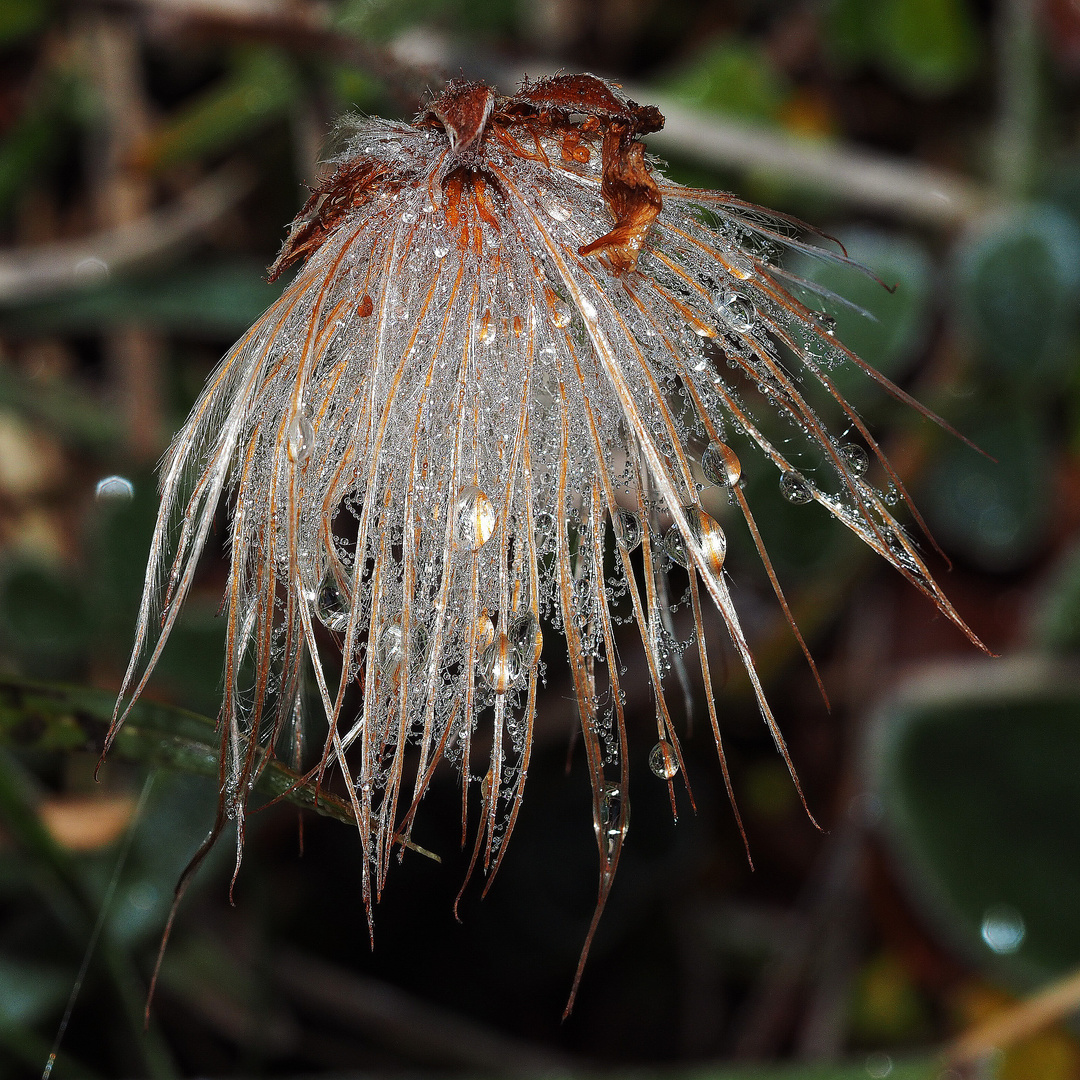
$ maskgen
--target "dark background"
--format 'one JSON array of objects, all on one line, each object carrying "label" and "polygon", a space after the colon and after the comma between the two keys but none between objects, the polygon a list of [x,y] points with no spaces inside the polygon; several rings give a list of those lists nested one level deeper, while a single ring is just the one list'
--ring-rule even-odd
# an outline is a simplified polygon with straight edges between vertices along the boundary
[{"label": "dark background", "polygon": [[[1080,375],[1076,317],[1080,282],[1080,9],[1074,0],[730,0],[343,0],[135,0],[113,3],[0,0],[0,675],[116,691],[125,665],[155,506],[153,467],[217,359],[279,291],[261,278],[304,197],[331,120],[347,109],[407,118],[445,70],[496,80],[508,92],[522,71],[587,70],[622,79],[633,97],[659,103],[673,123],[652,145],[680,181],[732,190],[837,234],[895,293],[849,270],[793,264],[873,312],[876,322],[838,310],[840,337],[988,452],[984,458],[859,379],[842,386],[882,440],[954,565],[930,561],[956,607],[1000,659],[984,659],[933,607],[821,512],[783,502],[771,477],[746,476],[756,516],[833,702],[826,712],[744,537],[731,536],[735,595],[821,832],[810,824],[737,671],[717,671],[714,689],[755,868],[750,870],[721,783],[702,705],[684,750],[699,811],[672,823],[665,787],[647,772],[651,703],[644,684],[630,703],[636,794],[627,847],[572,1017],[559,1022],[595,896],[596,858],[583,761],[565,769],[575,707],[553,630],[547,636],[548,677],[524,809],[499,881],[481,904],[475,882],[452,917],[465,867],[454,778],[435,782],[414,834],[443,864],[409,852],[376,910],[373,952],[361,901],[357,836],[346,824],[307,813],[299,856],[297,810],[279,805],[253,817],[231,907],[232,839],[220,842],[182,904],[145,1037],[141,1008],[174,883],[213,819],[215,781],[146,760],[111,760],[94,783],[95,754],[82,743],[27,749],[17,700],[0,710],[0,1077],[40,1075],[113,871],[123,862],[55,1076],[302,1075],[331,1072],[691,1070],[732,1078],[748,1063],[783,1062],[789,1077],[961,1076],[936,1057],[955,1035],[1080,964],[1080,690],[1071,664],[1080,645]],[[221,678],[221,552],[215,544],[149,696],[214,717]],[[981,1058],[978,1075],[1028,1080],[1080,1077],[1080,1042],[1051,1015],[1038,1032]],[[116,473],[133,484],[133,495],[94,496],[99,480]],[[703,120],[693,137],[675,116]]]}]

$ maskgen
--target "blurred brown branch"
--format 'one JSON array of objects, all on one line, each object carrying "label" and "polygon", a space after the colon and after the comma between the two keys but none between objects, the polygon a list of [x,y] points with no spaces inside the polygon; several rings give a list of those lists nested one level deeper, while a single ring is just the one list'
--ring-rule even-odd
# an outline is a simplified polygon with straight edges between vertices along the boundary
[{"label": "blurred brown branch", "polygon": [[246,168],[231,162],[203,179],[170,204],[127,223],[103,230],[85,238],[0,251],[0,303],[24,302],[62,291],[97,284],[109,273],[127,268],[182,247],[211,226],[238,203],[251,188],[252,179]]}]

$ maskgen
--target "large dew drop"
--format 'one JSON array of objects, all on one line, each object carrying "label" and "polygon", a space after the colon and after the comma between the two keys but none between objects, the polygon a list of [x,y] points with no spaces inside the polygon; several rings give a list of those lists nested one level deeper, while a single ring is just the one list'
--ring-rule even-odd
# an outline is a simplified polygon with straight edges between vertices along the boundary
[{"label": "large dew drop", "polygon": [[405,655],[405,647],[404,634],[400,623],[396,620],[388,623],[384,626],[379,634],[376,651],[376,661],[380,672],[387,678],[391,678],[400,671]]},{"label": "large dew drop", "polygon": [[619,508],[614,517],[614,528],[616,541],[628,551],[633,551],[641,544],[643,537],[643,526],[640,516],[635,512],[625,508]]},{"label": "large dew drop", "polygon": [[797,505],[805,504],[811,501],[813,497],[812,488],[803,476],[796,471],[784,472],[780,479],[779,485],[781,493],[788,502]]},{"label": "large dew drop", "polygon": [[542,652],[543,638],[538,619],[529,611],[511,620],[507,632],[507,636],[524,669],[532,669],[537,663]]},{"label": "large dew drop", "polygon": [[733,450],[723,443],[711,442],[702,455],[701,462],[703,474],[709,483],[723,487],[737,485],[741,478],[741,461]]},{"label": "large dew drop", "polygon": [[497,519],[494,508],[487,494],[478,487],[470,485],[462,488],[459,493],[456,506],[456,533],[459,544],[470,551],[478,551],[494,534]]},{"label": "large dew drop", "polygon": [[860,444],[848,442],[840,445],[838,449],[839,456],[850,471],[857,476],[863,475],[869,467],[869,458],[865,449]]},{"label": "large dew drop", "polygon": [[[698,544],[703,551],[708,569],[715,575],[720,575],[726,556],[726,537],[719,523],[707,513],[695,506],[688,506],[683,508],[690,532],[690,539]],[[666,535],[664,541],[664,549],[674,561],[687,568],[693,563],[686,541],[679,531],[678,526],[673,525]]]},{"label": "large dew drop", "polygon": [[334,573],[328,570],[320,583],[316,597],[316,614],[322,623],[329,629],[336,632],[344,632],[348,625],[351,608],[348,600],[338,584]]},{"label": "large dew drop", "polygon": [[504,695],[521,680],[522,674],[521,659],[505,634],[500,633],[482,655],[480,663],[480,674],[486,684],[498,695]]},{"label": "large dew drop", "polygon": [[665,780],[671,780],[679,771],[679,764],[673,748],[666,740],[660,740],[655,744],[650,753],[648,761],[651,771],[658,777]]},{"label": "large dew drop", "polygon": [[305,411],[301,408],[297,413],[290,426],[287,444],[288,459],[295,464],[302,466],[310,459],[315,437],[312,423]]},{"label": "large dew drop", "polygon": [[732,329],[739,333],[745,333],[751,330],[755,321],[756,312],[753,303],[745,296],[732,290],[722,294],[717,303],[717,312]]}]

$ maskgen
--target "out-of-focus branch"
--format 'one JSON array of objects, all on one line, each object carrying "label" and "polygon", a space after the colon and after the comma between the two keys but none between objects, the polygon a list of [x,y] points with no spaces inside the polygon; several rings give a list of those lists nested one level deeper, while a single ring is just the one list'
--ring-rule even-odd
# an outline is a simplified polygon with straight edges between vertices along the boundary
[{"label": "out-of-focus branch", "polygon": [[239,202],[252,186],[252,178],[247,170],[236,164],[229,164],[199,182],[171,204],[132,221],[78,240],[51,243],[29,248],[0,250],[0,304],[21,303],[63,291],[98,284],[106,274],[133,266],[184,246],[210,227]]}]

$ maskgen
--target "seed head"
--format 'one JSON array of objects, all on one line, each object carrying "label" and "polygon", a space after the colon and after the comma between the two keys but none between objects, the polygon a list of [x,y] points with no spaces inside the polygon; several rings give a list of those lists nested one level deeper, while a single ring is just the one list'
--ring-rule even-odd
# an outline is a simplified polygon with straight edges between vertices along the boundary
[{"label": "seed head", "polygon": [[[721,193],[686,188],[666,180],[639,137],[662,126],[664,117],[590,74],[525,81],[514,97],[456,79],[410,124],[352,117],[340,125],[346,146],[293,225],[270,276],[302,264],[287,291],[233,348],[211,378],[164,462],[161,502],[132,656],[110,738],[143,688],[176,621],[219,504],[231,508],[222,754],[223,810],[243,824],[245,798],[271,754],[302,764],[305,727],[300,686],[310,671],[330,727],[316,772],[343,777],[363,843],[365,903],[380,894],[395,844],[408,844],[416,811],[437,765],[450,761],[461,775],[463,843],[471,813],[479,812],[473,859],[492,878],[507,850],[526,784],[544,649],[566,648],[577,698],[600,862],[598,902],[589,940],[608,896],[630,818],[627,730],[612,608],[628,611],[639,632],[655,698],[657,734],[650,765],[670,785],[686,774],[664,684],[675,650],[667,627],[666,572],[676,562],[687,570],[702,680],[711,686],[701,591],[715,605],[781,755],[795,773],[760,684],[724,573],[725,531],[701,506],[701,479],[726,489],[747,526],[789,622],[790,615],[741,486],[741,452],[766,458],[790,502],[817,502],[870,545],[968,632],[866,473],[867,452],[829,432],[804,395],[808,386],[833,398],[903,500],[907,495],[863,423],[835,389],[833,369],[852,364],[905,398],[834,338],[830,324],[788,291],[809,288],[778,265],[784,248],[806,248],[791,221]],[[782,449],[766,435],[765,412],[790,424]],[[710,722],[727,782],[715,705],[707,693]],[[794,467],[812,448],[821,464],[810,476]]]}]

